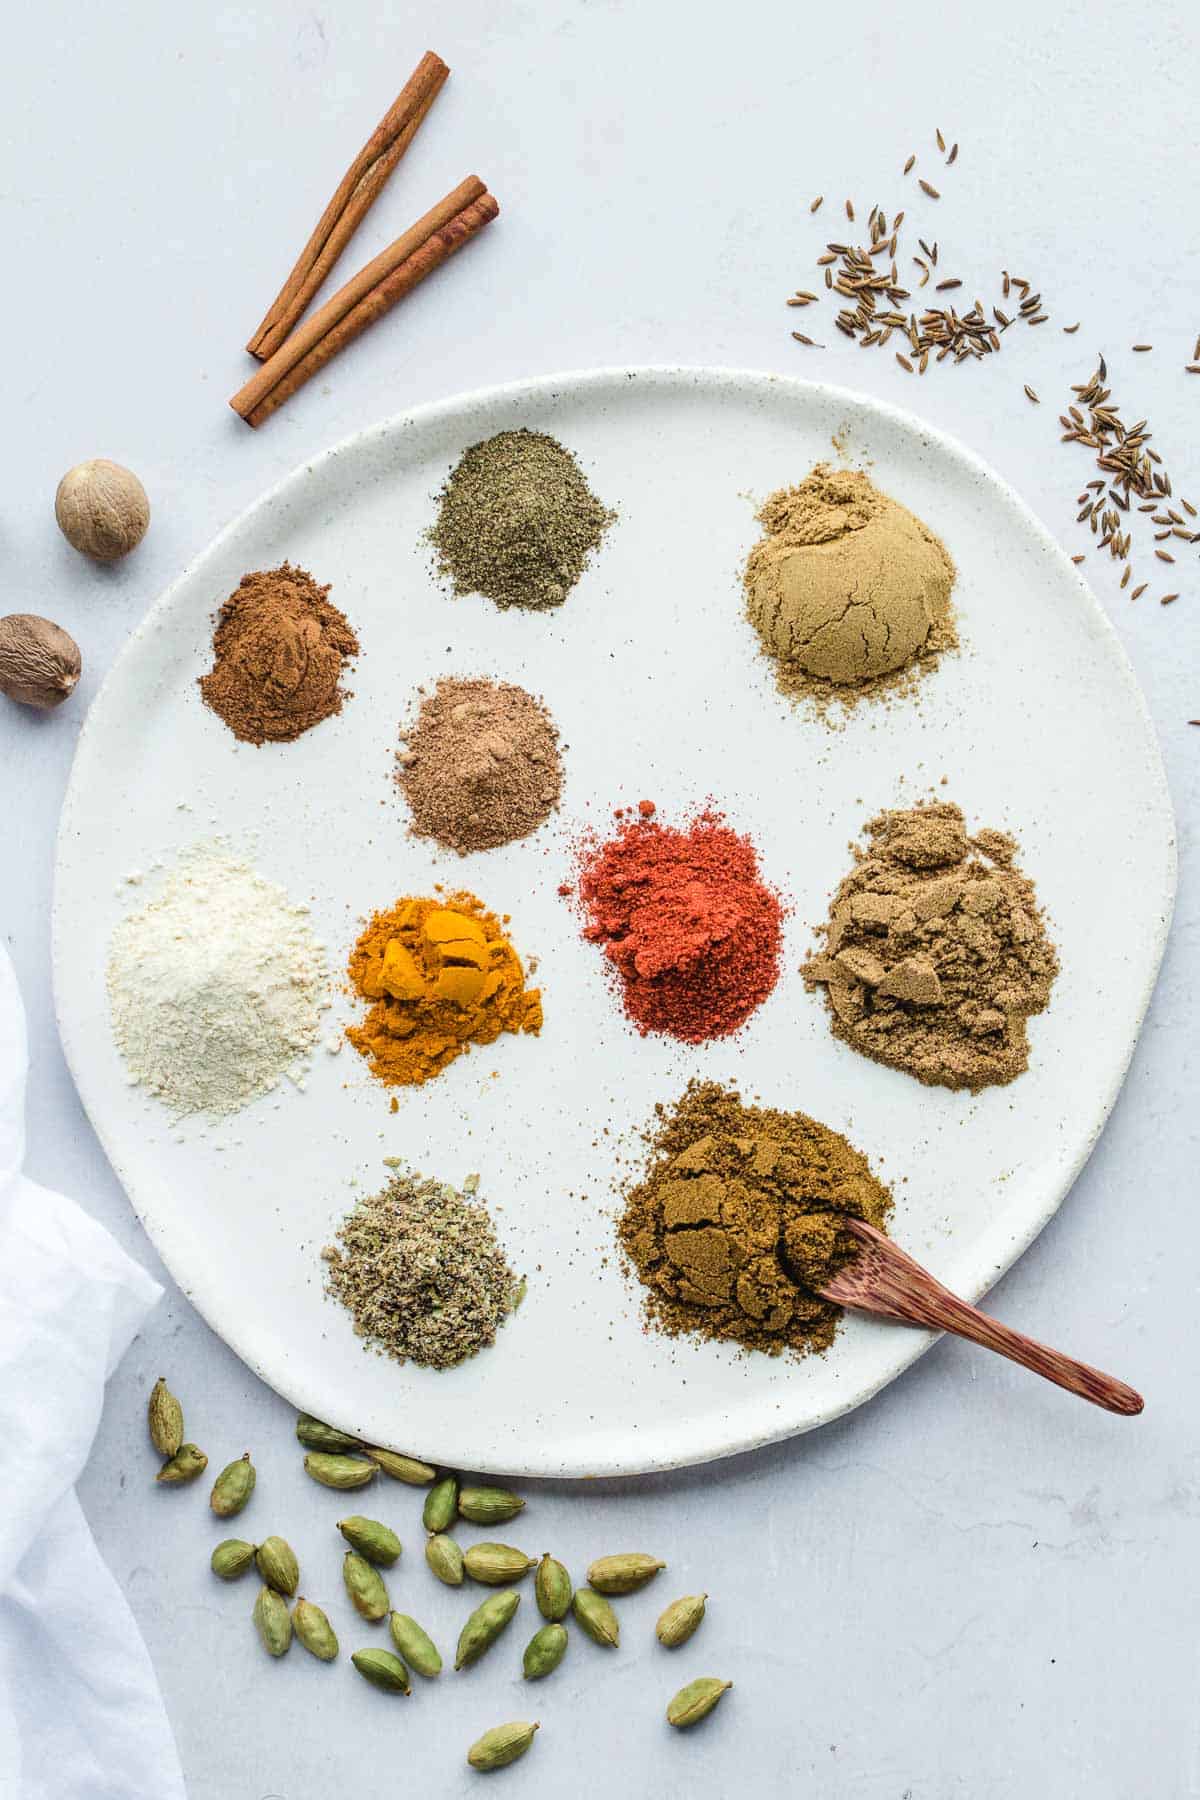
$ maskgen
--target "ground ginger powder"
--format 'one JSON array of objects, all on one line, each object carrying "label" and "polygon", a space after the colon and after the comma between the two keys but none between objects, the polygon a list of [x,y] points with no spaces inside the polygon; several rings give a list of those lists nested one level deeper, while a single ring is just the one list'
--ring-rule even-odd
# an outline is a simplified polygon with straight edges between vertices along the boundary
[{"label": "ground ginger powder", "polygon": [[961,809],[950,803],[933,803],[907,810],[884,812],[867,823],[867,846],[834,895],[821,950],[802,967],[806,983],[825,992],[833,1034],[872,1059],[909,1073],[926,1084],[973,1090],[1012,1081],[1029,1066],[1027,1019],[1046,1008],[1059,964],[1030,880],[1014,867],[1015,843],[1007,834],[984,829],[969,839]]},{"label": "ground ginger powder", "polygon": [[352,951],[348,972],[354,991],[370,1003],[365,1021],[346,1030],[351,1044],[368,1060],[372,1073],[387,1086],[420,1084],[438,1074],[471,1045],[491,1044],[504,1032],[539,1032],[543,1020],[540,990],[526,988],[523,967],[499,920],[470,894],[460,893],[443,898],[405,898],[372,918]]},{"label": "ground ginger powder", "polygon": [[774,662],[781,691],[849,704],[865,695],[905,685],[958,643],[950,600],[956,569],[943,544],[915,514],[876,488],[864,473],[818,464],[797,487],[778,490],[757,514],[766,534],[749,554],[745,575],[746,609],[764,651]]},{"label": "ground ginger powder", "polygon": [[673,1108],[659,1107],[648,1172],[628,1190],[617,1232],[628,1261],[646,1288],[645,1313],[649,1324],[671,1335],[693,1332],[775,1355],[826,1350],[832,1342],[842,1310],[814,1292],[855,1255],[856,1242],[839,1224],[841,1214],[862,1218],[883,1230],[892,1205],[890,1192],[872,1175],[866,1159],[839,1134],[803,1114],[743,1105],[736,1090],[694,1080]]}]

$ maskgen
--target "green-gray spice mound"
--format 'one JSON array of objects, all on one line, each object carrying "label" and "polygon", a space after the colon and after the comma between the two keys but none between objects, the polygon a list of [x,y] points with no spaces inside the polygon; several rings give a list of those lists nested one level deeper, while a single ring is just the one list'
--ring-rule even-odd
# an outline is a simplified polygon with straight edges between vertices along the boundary
[{"label": "green-gray spice mound", "polygon": [[439,1370],[451,1367],[494,1343],[497,1329],[519,1301],[521,1289],[497,1241],[490,1217],[483,1205],[449,1185],[408,1172],[397,1172],[380,1193],[360,1199],[337,1232],[337,1243],[321,1251],[328,1268],[327,1290],[350,1310],[356,1333],[381,1352]]},{"label": "green-gray spice mound", "polygon": [[550,435],[522,429],[502,432],[470,447],[463,455],[439,495],[438,517],[429,534],[437,554],[439,573],[451,580],[456,593],[478,592],[500,606],[542,610],[558,606],[566,599],[615,516],[594,496],[574,456]]}]

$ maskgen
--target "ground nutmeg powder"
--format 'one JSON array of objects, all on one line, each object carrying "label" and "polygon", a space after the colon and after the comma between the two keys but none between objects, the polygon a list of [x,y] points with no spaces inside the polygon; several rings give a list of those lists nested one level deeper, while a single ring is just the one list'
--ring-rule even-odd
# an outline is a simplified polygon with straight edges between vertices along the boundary
[{"label": "ground nutmeg powder", "polygon": [[694,1081],[672,1107],[658,1107],[646,1174],[626,1191],[617,1234],[629,1263],[644,1286],[646,1322],[669,1335],[695,1333],[772,1354],[823,1351],[832,1343],[842,1310],[814,1292],[856,1254],[856,1241],[839,1227],[839,1215],[855,1216],[883,1230],[892,1205],[890,1193],[872,1174],[865,1157],[836,1132],[801,1113],[744,1105],[736,1089]]},{"label": "ground nutmeg powder", "polygon": [[778,973],[782,909],[778,895],[761,879],[755,847],[710,809],[699,814],[683,829],[658,823],[653,802],[643,801],[632,816],[620,815],[616,835],[584,852],[578,889],[585,916],[584,937],[601,946],[617,980],[626,1013],[641,1033],[661,1032],[694,1044],[737,1031],[773,989]]},{"label": "ground nutmeg powder", "polygon": [[557,731],[543,703],[517,685],[483,679],[444,678],[422,699],[415,725],[403,735],[396,779],[410,806],[413,835],[430,838],[463,854],[495,848],[529,835],[543,823],[557,804],[563,783]]},{"label": "ground nutmeg powder", "polygon": [[213,668],[198,681],[203,699],[240,740],[254,744],[290,741],[340,710],[346,696],[340,685],[345,660],[358,655],[359,643],[345,616],[328,601],[329,586],[320,586],[308,572],[284,562],[276,569],[247,573],[217,613],[213,641]]}]

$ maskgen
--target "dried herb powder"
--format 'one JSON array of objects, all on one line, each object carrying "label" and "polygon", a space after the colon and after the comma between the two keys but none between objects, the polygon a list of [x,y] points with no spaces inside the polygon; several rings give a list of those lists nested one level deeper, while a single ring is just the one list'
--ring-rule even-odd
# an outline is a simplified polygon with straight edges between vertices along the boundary
[{"label": "dried herb powder", "polygon": [[832,1342],[842,1310],[814,1292],[856,1254],[856,1242],[839,1226],[839,1215],[856,1216],[883,1230],[892,1205],[890,1193],[872,1174],[866,1159],[838,1133],[803,1114],[745,1105],[735,1089],[694,1081],[673,1108],[658,1107],[647,1173],[626,1192],[617,1234],[629,1263],[645,1287],[646,1323],[670,1335],[693,1333],[773,1354],[823,1352]]},{"label": "dried herb powder", "polygon": [[455,593],[478,592],[502,608],[550,609],[561,604],[575,585],[615,515],[594,496],[573,454],[548,434],[521,429],[502,432],[470,447],[461,458],[438,497],[438,515],[429,535],[437,555],[439,573],[451,580]]},{"label": "dried herb powder", "polygon": [[973,1090],[1012,1081],[1028,1067],[1027,1019],[1046,1008],[1059,964],[1030,880],[1015,868],[1015,841],[1004,833],[985,829],[968,838],[962,811],[951,803],[933,803],[913,809],[881,813],[866,825],[867,844],[834,895],[821,949],[802,968],[808,986],[824,988],[833,1034],[872,1059],[909,1073],[926,1084]]},{"label": "dried herb powder", "polygon": [[380,1353],[435,1369],[451,1368],[494,1343],[497,1330],[519,1302],[523,1288],[505,1258],[486,1207],[472,1196],[477,1178],[469,1177],[462,1190],[416,1173],[397,1170],[382,1191],[359,1200],[321,1255],[328,1266],[326,1288],[352,1314],[355,1332]]}]

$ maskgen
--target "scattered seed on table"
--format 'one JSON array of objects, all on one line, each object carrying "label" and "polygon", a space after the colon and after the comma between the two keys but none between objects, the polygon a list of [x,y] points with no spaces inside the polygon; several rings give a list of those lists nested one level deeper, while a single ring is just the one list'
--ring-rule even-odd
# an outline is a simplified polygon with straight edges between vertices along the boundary
[{"label": "scattered seed on table", "polygon": [[1073,556],[1071,558],[1072,563],[1077,565],[1086,560],[1085,554],[1081,553]]},{"label": "scattered seed on table", "polygon": [[851,199],[845,200],[845,209],[848,220],[852,222],[855,220],[855,212]]},{"label": "scattered seed on table", "polygon": [[1132,345],[1133,352],[1147,352],[1153,349],[1152,344],[1139,344]]},{"label": "scattered seed on table", "polygon": [[1148,583],[1142,583],[1132,590],[1130,597],[1132,601],[1136,601],[1146,590]]},{"label": "scattered seed on table", "polygon": [[1161,560],[1168,563],[1174,563],[1175,559],[1171,554],[1161,549],[1156,549],[1155,556]]},{"label": "scattered seed on table", "polygon": [[[904,165],[902,173],[906,175],[911,172],[916,163],[916,156],[914,154],[909,156]],[[1200,357],[1200,349],[1196,354]]]},{"label": "scattered seed on table", "polygon": [[924,192],[930,197],[936,200],[940,199],[940,193],[929,183],[923,178],[919,178],[919,185]]},{"label": "scattered seed on table", "polygon": [[1077,321],[1073,324],[1063,328],[1064,334],[1072,334],[1078,331],[1080,327],[1080,322]]},{"label": "scattered seed on table", "polygon": [[1024,391],[1029,400],[1036,404],[1040,404],[1039,397],[1029,384],[1025,384]]},{"label": "scattered seed on table", "polygon": [[940,128],[936,128],[935,133],[936,141],[938,149],[943,152],[946,150],[946,144]]},{"label": "scattered seed on table", "polygon": [[819,209],[823,202],[823,195],[818,195],[812,202],[809,209],[811,213],[815,214]]},{"label": "scattered seed on table", "polygon": [[952,165],[956,160],[958,154],[959,146],[955,141],[946,159],[946,166]]},{"label": "scattered seed on table", "polygon": [[937,284],[936,291],[941,292],[960,288],[963,284],[960,278],[950,278]]},{"label": "scattered seed on table", "polygon": [[897,351],[896,356],[897,362],[908,372],[913,372],[913,365],[909,359]]}]

